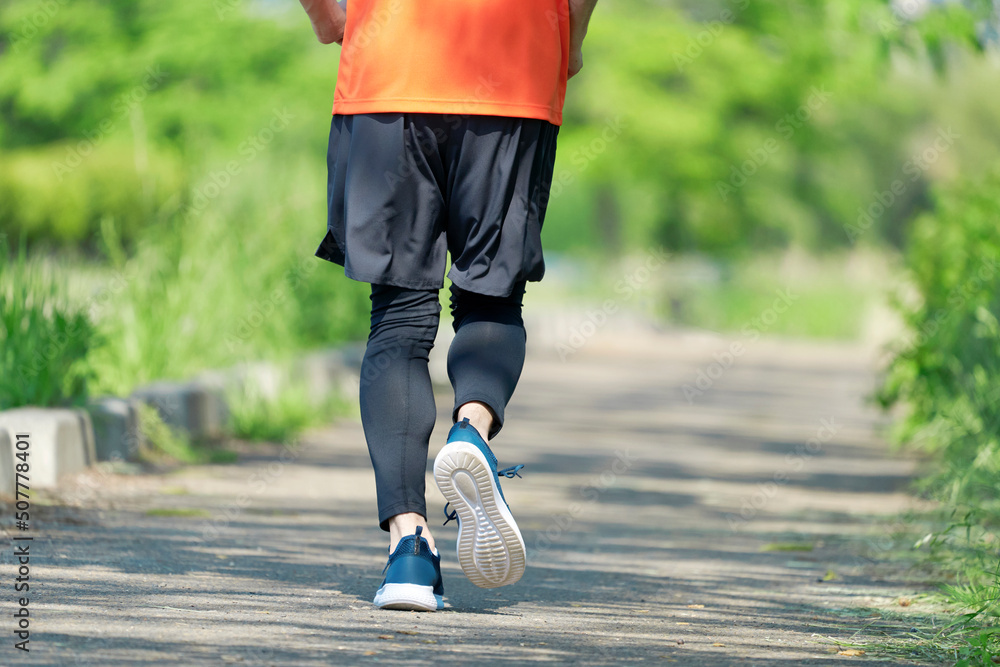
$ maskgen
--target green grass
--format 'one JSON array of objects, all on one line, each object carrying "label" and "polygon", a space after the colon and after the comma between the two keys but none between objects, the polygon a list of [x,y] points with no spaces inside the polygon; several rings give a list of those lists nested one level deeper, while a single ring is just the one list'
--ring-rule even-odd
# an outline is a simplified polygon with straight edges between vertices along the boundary
[{"label": "green grass", "polygon": [[942,624],[947,623],[948,617],[944,610],[903,612],[882,608],[860,607],[841,611],[840,615],[854,619],[852,626],[860,621],[864,624],[855,631],[850,639],[829,639],[839,650],[848,649],[862,650],[869,659],[885,659],[890,658],[919,661],[931,664],[955,664],[961,657],[962,643],[948,638],[941,633]]},{"label": "green grass", "polygon": [[928,558],[937,564],[951,581],[941,584],[937,600],[951,607],[951,617],[939,634],[939,641],[955,648],[959,657],[957,665],[993,665],[995,656],[1000,661],[1000,564],[997,547],[1000,542],[997,533],[985,526],[990,523],[978,507],[959,515],[952,515],[942,530],[929,536],[926,540],[929,547]]},{"label": "green grass", "polygon": [[929,595],[922,598],[920,608],[905,612],[883,608],[865,607],[846,610],[841,614],[865,620],[864,625],[855,632],[851,640],[831,640],[840,648],[862,649],[870,657],[891,657],[959,667],[991,667],[995,665],[997,628],[955,621],[954,599],[939,595]]},{"label": "green grass", "polygon": [[[247,165],[204,211],[183,210],[178,202],[161,210],[137,236],[134,248],[123,242],[116,222],[108,216],[100,225],[105,262],[71,253],[28,262],[23,252],[10,261],[6,245],[0,245],[0,409],[28,404],[43,405],[80,404],[91,394],[129,395],[138,385],[164,379],[188,379],[205,370],[226,369],[247,361],[286,361],[311,350],[362,337],[368,329],[368,286],[344,278],[342,269],[313,256],[325,229],[322,160],[282,155],[277,149]],[[302,389],[288,386],[272,401],[254,395],[232,396],[233,418],[231,434],[241,439],[291,442],[305,429],[344,411],[335,397],[318,404]],[[194,445],[169,429],[148,409],[142,417],[150,444],[146,459],[187,463],[226,462],[236,459],[233,452]]]},{"label": "green grass", "polygon": [[66,282],[38,260],[28,260],[23,245],[12,259],[4,236],[0,233],[0,410],[27,405],[43,406],[78,405],[85,401],[92,372],[87,356],[99,340],[85,308],[71,303],[66,297]]},{"label": "green grass", "polygon": [[754,282],[730,282],[717,286],[693,290],[688,294],[675,320],[680,323],[721,332],[756,332],[782,336],[814,338],[853,339],[859,335],[864,311],[856,307],[859,301],[864,304],[865,298],[856,292],[825,285],[812,285],[796,289],[790,293],[794,297],[787,317],[777,316],[772,323],[770,313],[775,303],[786,304],[781,299],[781,294],[790,294],[774,281],[761,280]]},{"label": "green grass", "polygon": [[952,636],[959,638],[967,644],[961,648],[961,659],[958,665],[987,665],[996,664],[994,658],[1000,661],[1000,562],[992,573],[978,572],[963,584],[945,587],[944,591],[946,598],[967,611],[959,615],[949,628]]},{"label": "green grass", "polygon": [[[344,278],[342,269],[313,256],[325,229],[324,165],[320,155],[287,154],[277,143],[245,165],[203,210],[186,209],[180,196],[158,209],[131,244],[123,241],[119,225],[110,215],[101,222],[102,260],[72,252],[27,260],[23,252],[12,256],[0,234],[0,410],[25,404],[44,405],[82,404],[90,394],[128,395],[139,385],[163,379],[187,379],[209,369],[226,369],[247,361],[285,361],[309,351],[364,337],[368,327],[368,286]],[[295,393],[239,411],[238,436],[283,440],[320,418],[320,409],[306,408]],[[164,437],[158,453],[182,462],[205,458],[181,442]],[[205,183],[197,182],[194,190],[204,191]]]},{"label": "green grass", "polygon": [[[891,580],[924,586],[934,586],[934,590],[900,598],[883,600],[882,604],[841,610],[840,615],[865,621],[849,641],[833,640],[840,647],[864,650],[870,657],[891,657],[967,667],[985,667],[995,665],[994,656],[1000,661],[1000,645],[996,642],[1000,631],[1000,585],[995,537],[984,536],[976,516],[965,515],[958,517],[948,514],[947,507],[907,519],[921,523],[918,532],[925,536],[918,540],[913,531],[891,535],[895,548],[878,551],[874,556],[882,567],[888,566],[892,569]],[[983,544],[994,544],[994,549],[984,549]]]},{"label": "green grass", "polygon": [[[83,402],[88,394],[128,395],[139,385],[163,379],[187,379],[209,369],[226,369],[247,361],[286,361],[306,352],[364,336],[368,327],[368,286],[346,279],[339,268],[312,255],[324,231],[322,162],[275,155],[252,162],[203,212],[164,208],[138,236],[134,250],[125,247],[114,220],[106,218],[100,227],[106,262],[98,264],[68,254],[44,264],[23,259],[0,263],[0,408],[26,404],[52,405]],[[287,388],[274,401],[248,395],[233,397],[233,434],[240,439],[290,442],[304,429],[341,412],[334,399],[317,406],[301,389]],[[190,463],[232,460],[232,453],[192,446],[147,417],[154,436],[150,457]]]}]

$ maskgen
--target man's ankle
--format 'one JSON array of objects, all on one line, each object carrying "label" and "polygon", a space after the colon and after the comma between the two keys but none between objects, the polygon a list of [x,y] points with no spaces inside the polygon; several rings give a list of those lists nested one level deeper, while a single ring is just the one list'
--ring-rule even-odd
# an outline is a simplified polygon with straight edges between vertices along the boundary
[{"label": "man's ankle", "polygon": [[425,538],[432,550],[436,547],[433,536],[428,528],[426,520],[422,515],[412,512],[395,515],[389,519],[390,547],[390,553],[394,552],[399,541],[405,537],[415,534],[417,526],[422,526],[421,537]]},{"label": "man's ankle", "polygon": [[477,401],[471,401],[460,406],[457,415],[457,421],[460,422],[464,419],[468,419],[471,426],[473,426],[485,441],[489,441],[489,436],[493,423],[493,416],[491,411],[484,403]]}]

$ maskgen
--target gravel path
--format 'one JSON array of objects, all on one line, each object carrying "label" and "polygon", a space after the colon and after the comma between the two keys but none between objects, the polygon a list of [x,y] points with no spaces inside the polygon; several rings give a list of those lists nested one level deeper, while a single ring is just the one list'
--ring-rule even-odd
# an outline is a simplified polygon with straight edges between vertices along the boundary
[{"label": "gravel path", "polygon": [[[504,589],[480,590],[464,579],[454,557],[455,524],[434,530],[444,557],[446,610],[440,613],[381,612],[369,604],[384,564],[386,539],[374,524],[374,488],[360,424],[350,419],[308,434],[297,449],[244,445],[239,463],[134,475],[89,473],[37,511],[33,544],[31,652],[16,652],[8,631],[0,663],[37,665],[244,664],[250,665],[555,663],[559,664],[818,665],[871,661],[872,652],[860,657],[838,656],[835,642],[872,636],[871,621],[856,609],[884,605],[917,589],[878,557],[894,543],[895,514],[915,505],[906,488],[914,463],[892,455],[877,433],[884,420],[864,402],[874,385],[870,354],[859,346],[725,339],[677,333],[623,335],[608,331],[591,336],[562,361],[554,341],[535,343],[504,432],[493,444],[503,465],[525,463],[524,478],[505,482],[505,491],[529,547],[529,567],[521,583]],[[431,453],[443,443],[450,404],[446,391]],[[4,551],[5,609],[14,598],[9,548]],[[442,502],[428,474],[429,505],[436,523]],[[731,361],[726,355],[734,341],[743,345]],[[917,664],[882,656],[889,664]]]}]

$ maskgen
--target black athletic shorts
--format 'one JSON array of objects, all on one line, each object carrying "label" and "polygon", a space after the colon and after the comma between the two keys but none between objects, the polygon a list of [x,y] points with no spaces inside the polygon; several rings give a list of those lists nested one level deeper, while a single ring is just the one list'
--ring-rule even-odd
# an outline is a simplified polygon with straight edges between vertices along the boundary
[{"label": "black athletic shorts", "polygon": [[447,253],[452,257],[448,277],[459,289],[490,296],[508,296],[518,282],[542,280],[544,265],[540,235],[551,183],[558,127],[542,120],[488,116],[409,113],[334,115],[328,149],[328,231],[315,255],[345,267],[346,276],[359,281],[415,289],[442,289]]}]

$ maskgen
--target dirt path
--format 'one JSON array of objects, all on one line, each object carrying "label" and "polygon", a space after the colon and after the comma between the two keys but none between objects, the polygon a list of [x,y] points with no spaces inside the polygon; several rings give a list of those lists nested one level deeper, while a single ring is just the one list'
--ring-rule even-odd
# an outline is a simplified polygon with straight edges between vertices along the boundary
[{"label": "dirt path", "polygon": [[[461,574],[454,556],[455,524],[435,530],[444,558],[447,611],[435,614],[377,611],[369,604],[384,563],[385,536],[374,526],[374,488],[360,425],[352,419],[309,435],[298,450],[266,446],[246,451],[237,464],[186,468],[167,475],[92,475],[63,496],[71,507],[43,509],[33,545],[31,653],[14,655],[8,631],[1,662],[38,665],[235,664],[466,664],[543,662],[588,664],[817,665],[870,660],[837,655],[834,640],[858,639],[869,622],[850,610],[912,594],[915,590],[867,559],[888,547],[894,513],[913,505],[905,489],[913,464],[891,456],[875,433],[881,418],[862,401],[873,387],[869,359],[859,347],[753,341],[722,370],[731,341],[678,334],[631,336],[597,333],[563,362],[552,341],[535,343],[504,432],[494,443],[502,464],[525,463],[524,478],[504,485],[529,547],[529,567],[522,583],[492,592],[475,588]],[[444,394],[433,449],[443,442],[448,401]],[[441,501],[428,475],[432,519],[441,512]],[[764,551],[778,543],[808,545],[812,551]],[[701,370],[707,378],[689,403],[681,387],[696,384]],[[3,568],[10,581],[9,548]]]}]

